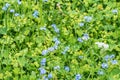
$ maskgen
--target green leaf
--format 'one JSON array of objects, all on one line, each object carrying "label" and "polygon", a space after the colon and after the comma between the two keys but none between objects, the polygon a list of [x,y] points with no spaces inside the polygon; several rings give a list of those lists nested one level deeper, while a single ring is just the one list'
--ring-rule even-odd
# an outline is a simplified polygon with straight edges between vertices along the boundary
[{"label": "green leaf", "polygon": [[6,34],[7,32],[7,27],[1,27],[0,30],[0,34]]},{"label": "green leaf", "polygon": [[120,74],[120,69],[116,68],[117,69],[113,69],[111,72],[112,75],[115,75]]}]

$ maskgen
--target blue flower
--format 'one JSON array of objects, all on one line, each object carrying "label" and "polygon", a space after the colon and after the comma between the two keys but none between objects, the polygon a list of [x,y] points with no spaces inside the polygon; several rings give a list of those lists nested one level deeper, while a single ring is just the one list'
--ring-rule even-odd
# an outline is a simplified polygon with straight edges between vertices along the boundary
[{"label": "blue flower", "polygon": [[56,28],[56,24],[54,24],[50,25],[54,28]]},{"label": "blue flower", "polygon": [[52,73],[49,73],[48,75],[48,79],[51,79],[52,77]]},{"label": "blue flower", "polygon": [[63,54],[64,54],[68,51],[70,47],[68,46],[67,45],[62,53]]},{"label": "blue flower", "polygon": [[79,56],[79,59],[82,59],[83,57],[84,56]]},{"label": "blue flower", "polygon": [[107,54],[104,58],[105,61],[108,61],[110,58],[109,54],[108,56]]},{"label": "blue flower", "polygon": [[21,2],[21,1],[19,0],[17,1],[20,6]]},{"label": "blue flower", "polygon": [[48,0],[43,0],[43,2],[48,2]]},{"label": "blue flower", "polygon": [[42,55],[46,55],[48,52],[48,50],[43,50],[42,53]]},{"label": "blue flower", "polygon": [[46,73],[46,70],[45,69],[41,67],[42,68],[37,69],[41,71],[40,72],[41,75]]},{"label": "blue flower", "polygon": [[41,65],[44,66],[45,66],[46,62],[46,58],[43,58],[41,61]]},{"label": "blue flower", "polygon": [[92,17],[90,16],[84,16],[84,20],[87,22],[90,22],[92,19]]},{"label": "blue flower", "polygon": [[56,33],[59,33],[59,29],[55,26],[57,25],[55,24],[50,25],[53,27]]},{"label": "blue flower", "polygon": [[99,75],[104,75],[104,72],[101,70],[100,70],[96,73]]},{"label": "blue flower", "polygon": [[59,42],[58,38],[54,37],[56,38],[53,38],[53,40],[55,43],[55,45],[59,45],[60,44],[60,40]]},{"label": "blue flower", "polygon": [[13,14],[16,16],[17,16],[21,15],[18,13]]},{"label": "blue flower", "polygon": [[105,69],[106,68],[108,68],[108,64],[106,63],[102,63],[101,67]]},{"label": "blue flower", "polygon": [[85,33],[82,38],[84,40],[88,40],[89,39],[89,35]]},{"label": "blue flower", "polygon": [[10,5],[9,3],[6,3],[5,6],[2,7],[2,10],[6,11]]},{"label": "blue flower", "polygon": [[53,47],[48,48],[48,51],[52,51],[51,52],[55,50],[55,48]]},{"label": "blue flower", "polygon": [[84,23],[79,23],[79,26],[82,27],[84,26]]},{"label": "blue flower", "polygon": [[55,32],[58,33],[59,33],[59,29],[58,28],[54,28]]},{"label": "blue flower", "polygon": [[55,43],[55,45],[59,45],[60,43],[60,41],[58,39]]},{"label": "blue flower", "polygon": [[54,42],[58,41],[58,38],[56,37],[54,38],[53,39]]},{"label": "blue flower", "polygon": [[43,80],[50,80],[45,76],[43,76]]},{"label": "blue flower", "polygon": [[111,60],[111,62],[113,65],[118,63],[117,60]]},{"label": "blue flower", "polygon": [[38,18],[39,13],[36,9],[33,14],[34,17],[37,18]]},{"label": "blue flower", "polygon": [[64,51],[67,51],[71,48],[69,46],[66,46]]},{"label": "blue flower", "polygon": [[64,68],[68,73],[70,70],[71,69],[67,66],[65,66]]},{"label": "blue flower", "polygon": [[116,57],[114,56],[116,55],[112,54],[110,55],[110,59],[112,59]]},{"label": "blue flower", "polygon": [[13,9],[11,9],[10,12],[13,13],[16,11]]},{"label": "blue flower", "polygon": [[1,9],[5,11],[8,9],[5,7],[5,6]]},{"label": "blue flower", "polygon": [[83,77],[79,74],[78,74],[75,76],[75,80],[79,80]]},{"label": "blue flower", "polygon": [[84,41],[80,38],[76,39],[80,42],[82,42]]},{"label": "blue flower", "polygon": [[58,45],[55,45],[53,46],[55,50],[56,49],[58,48]]},{"label": "blue flower", "polygon": [[6,3],[5,6],[7,8],[11,5],[8,3]]}]

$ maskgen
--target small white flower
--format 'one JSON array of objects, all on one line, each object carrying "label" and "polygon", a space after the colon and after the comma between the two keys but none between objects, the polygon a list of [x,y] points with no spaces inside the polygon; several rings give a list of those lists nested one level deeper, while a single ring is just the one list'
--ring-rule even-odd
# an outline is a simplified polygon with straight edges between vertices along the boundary
[{"label": "small white flower", "polygon": [[40,30],[44,30],[45,32],[46,28],[45,26],[43,27],[41,27]]},{"label": "small white flower", "polygon": [[108,49],[109,47],[109,45],[102,42],[95,42],[95,44],[97,44],[99,48],[101,48]]},{"label": "small white flower", "polygon": [[56,66],[55,65],[54,70],[59,70],[60,68],[59,64],[58,66]]},{"label": "small white flower", "polygon": [[113,9],[112,12],[114,14],[118,14],[118,10],[117,9]]},{"label": "small white flower", "polygon": [[109,45],[107,44],[103,44],[103,47],[106,49],[110,48],[109,47]]}]

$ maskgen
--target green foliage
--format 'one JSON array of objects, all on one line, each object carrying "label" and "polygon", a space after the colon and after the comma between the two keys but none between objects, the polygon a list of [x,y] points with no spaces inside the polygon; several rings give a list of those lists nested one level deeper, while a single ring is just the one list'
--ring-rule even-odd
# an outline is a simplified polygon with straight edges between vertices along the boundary
[{"label": "green foliage", "polygon": [[[5,0],[0,2],[0,10],[1,8],[0,15],[0,80],[39,80],[45,80],[45,76],[49,78],[49,73],[51,73],[53,77],[49,80],[80,80],[80,79],[76,79],[76,75],[81,74],[81,80],[118,80],[120,79],[120,50],[120,29],[119,24],[120,26],[120,19],[119,21],[120,15],[119,11],[120,9],[120,2],[115,0],[70,0],[20,0],[16,1],[14,0]],[[107,63],[107,65],[102,66],[103,63]],[[68,66],[70,70],[64,68]],[[99,71],[103,71],[103,73],[99,73]],[[112,58],[111,55],[115,55]],[[107,55],[110,58],[106,58]],[[107,66],[109,68],[103,68]],[[44,58],[47,60],[42,60]],[[113,61],[116,60],[117,62]]]}]

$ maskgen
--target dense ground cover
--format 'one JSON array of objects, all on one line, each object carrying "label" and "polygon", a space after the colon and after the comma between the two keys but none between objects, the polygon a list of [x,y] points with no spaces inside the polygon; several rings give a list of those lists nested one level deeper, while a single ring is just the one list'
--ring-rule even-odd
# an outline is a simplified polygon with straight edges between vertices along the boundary
[{"label": "dense ground cover", "polygon": [[20,0],[0,0],[0,10],[1,8],[0,15],[0,79],[3,80],[120,80],[120,36],[119,38],[120,32],[120,14],[119,12],[120,8],[120,4],[119,0],[79,0]]}]

